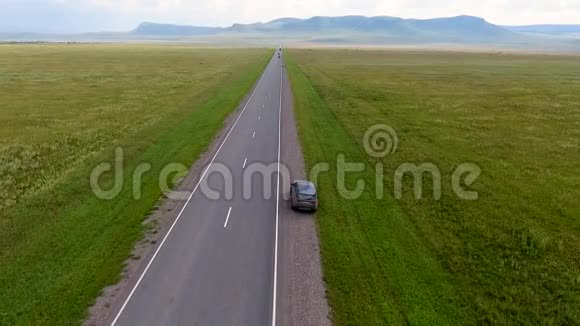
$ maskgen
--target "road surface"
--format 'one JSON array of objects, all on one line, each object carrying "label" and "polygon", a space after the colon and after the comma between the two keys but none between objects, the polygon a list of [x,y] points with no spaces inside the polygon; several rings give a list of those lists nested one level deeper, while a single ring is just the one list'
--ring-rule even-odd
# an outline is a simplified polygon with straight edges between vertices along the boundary
[{"label": "road surface", "polygon": [[[121,300],[122,304],[112,315],[111,325],[273,325],[275,320],[277,269],[278,219],[281,185],[278,175],[274,172],[269,185],[260,181],[250,183],[254,194],[250,199],[243,198],[242,187],[243,171],[257,162],[278,167],[280,158],[280,130],[282,103],[282,60],[275,53],[257,85],[209,164],[210,169],[202,174],[200,182],[136,280],[131,286],[131,291]],[[220,175],[210,171],[226,166],[231,173],[234,189],[232,198],[209,199],[203,190],[206,183],[213,189],[225,195],[226,183]],[[262,194],[269,192],[272,196],[268,198]]]}]

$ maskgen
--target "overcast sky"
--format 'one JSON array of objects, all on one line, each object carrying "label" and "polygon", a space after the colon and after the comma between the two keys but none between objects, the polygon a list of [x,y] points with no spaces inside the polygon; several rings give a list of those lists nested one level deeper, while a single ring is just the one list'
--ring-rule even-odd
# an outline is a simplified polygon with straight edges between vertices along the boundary
[{"label": "overcast sky", "polygon": [[271,20],[282,17],[295,17],[304,18],[313,16],[360,15],[374,16],[383,15],[410,18],[427,18],[453,16],[465,14],[482,17],[493,23],[517,25],[528,24],[580,24],[580,0],[393,0],[300,0],[296,1],[276,0],[0,0],[0,31],[86,32],[91,31],[123,31],[133,29],[139,22],[147,21],[208,26],[228,26],[235,22],[246,23]]}]

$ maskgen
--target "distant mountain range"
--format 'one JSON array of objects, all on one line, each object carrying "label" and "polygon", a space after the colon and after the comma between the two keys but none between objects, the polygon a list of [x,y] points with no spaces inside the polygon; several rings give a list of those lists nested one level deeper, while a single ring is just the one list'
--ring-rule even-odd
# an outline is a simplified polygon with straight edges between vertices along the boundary
[{"label": "distant mountain range", "polygon": [[329,17],[318,16],[307,19],[289,18],[278,19],[265,23],[241,24],[235,24],[227,28],[164,24],[146,22],[141,24],[130,33],[144,35],[177,35],[182,36],[213,35],[223,33],[264,33],[277,34],[281,33],[306,34],[316,35],[338,33],[381,33],[385,35],[416,36],[423,35],[429,37],[438,36],[455,37],[484,37],[493,38],[509,36],[514,36],[514,33],[521,33],[555,35],[561,35],[580,34],[580,25],[540,25],[518,26],[502,26],[491,24],[482,18],[470,16],[461,16],[445,18],[423,19],[404,19],[396,17],[382,16],[369,17],[361,16],[349,16]]},{"label": "distant mountain range", "polygon": [[543,25],[521,26],[501,26],[490,23],[479,17],[467,16],[427,19],[407,19],[385,16],[366,17],[362,16],[347,16],[331,17],[317,16],[307,19],[283,18],[264,23],[242,24],[234,24],[228,27],[211,27],[165,24],[143,22],[132,31],[117,33],[94,33],[59,35],[31,33],[0,33],[0,41],[82,41],[115,42],[148,40],[165,41],[190,41],[203,43],[236,44],[276,44],[280,42],[287,43],[350,44],[385,45],[392,44],[412,45],[435,44],[496,45],[503,47],[526,48],[554,48],[575,50],[580,49],[580,25]]},{"label": "distant mountain range", "polygon": [[372,17],[356,16],[324,17],[318,16],[307,19],[287,18],[278,19],[265,23],[243,24],[235,24],[227,28],[188,26],[148,23],[143,23],[131,32],[138,35],[194,36],[222,34],[245,34],[298,35],[314,37],[362,34],[394,38],[406,37],[407,38],[440,41],[480,41],[485,40],[490,41],[509,38],[516,36],[513,31],[490,23],[479,17],[465,16],[419,20],[421,19],[405,19],[394,17],[382,16]]},{"label": "distant mountain range", "polygon": [[516,32],[536,34],[555,35],[563,36],[570,35],[580,35],[580,25],[531,25],[527,26],[505,26],[506,29]]}]

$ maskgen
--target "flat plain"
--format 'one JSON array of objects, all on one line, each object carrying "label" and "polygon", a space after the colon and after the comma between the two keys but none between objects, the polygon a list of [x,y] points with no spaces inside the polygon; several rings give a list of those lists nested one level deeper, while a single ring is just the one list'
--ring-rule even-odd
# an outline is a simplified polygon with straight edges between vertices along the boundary
[{"label": "flat plain", "polygon": [[[266,49],[205,49],[174,45],[72,45],[1,45],[0,50],[0,287],[0,324],[79,324],[86,315],[87,309],[105,286],[116,282],[133,246],[142,235],[145,228],[142,223],[162,194],[156,177],[169,162],[189,166],[201,155],[221,128],[226,117],[246,94],[267,64],[271,51]],[[89,176],[92,169],[100,163],[113,161],[116,147],[123,150],[123,174],[121,192],[111,200],[99,200],[91,191]],[[152,169],[142,176],[140,199],[134,200],[131,174],[140,163],[149,163]],[[112,173],[105,173],[99,180],[103,189],[110,189],[115,181]]]},{"label": "flat plain", "polygon": [[[317,178],[321,205],[317,215],[325,279],[334,325],[415,324],[580,324],[580,71],[580,56],[446,52],[402,50],[290,49],[286,57],[293,88],[300,137],[308,168],[320,163],[330,163],[331,169]],[[431,163],[441,172],[442,198],[434,200],[432,178],[425,175],[422,200],[413,196],[413,178],[405,174],[401,200],[394,197],[395,170],[404,163]],[[362,140],[367,129],[378,124],[390,125],[398,135],[398,147],[395,153],[379,158],[368,156]],[[355,189],[359,180],[366,185],[361,197],[346,200],[337,189],[337,157],[340,153],[350,162],[364,163],[365,171],[346,174],[347,189]],[[461,200],[452,189],[452,174],[462,163],[473,163],[481,169],[481,175],[468,187],[464,180],[461,186],[478,193],[478,200]],[[382,196],[376,196],[376,163],[383,164]]]}]

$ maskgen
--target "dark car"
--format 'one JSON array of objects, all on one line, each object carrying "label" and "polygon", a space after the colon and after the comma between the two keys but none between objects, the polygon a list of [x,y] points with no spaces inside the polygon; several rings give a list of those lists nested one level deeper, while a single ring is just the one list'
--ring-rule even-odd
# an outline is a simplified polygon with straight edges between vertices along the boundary
[{"label": "dark car", "polygon": [[300,209],[307,210],[316,211],[318,207],[318,203],[316,187],[313,183],[309,181],[298,180],[293,182],[291,186],[290,193],[291,207],[296,210]]}]

